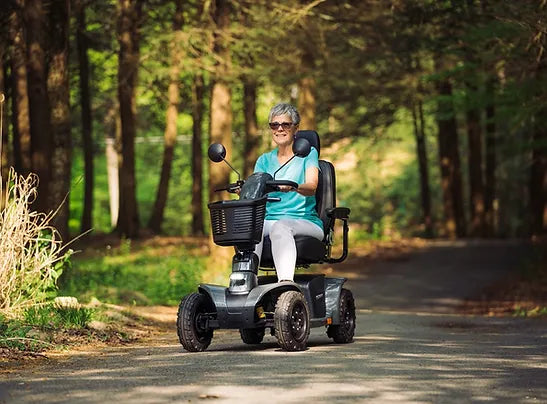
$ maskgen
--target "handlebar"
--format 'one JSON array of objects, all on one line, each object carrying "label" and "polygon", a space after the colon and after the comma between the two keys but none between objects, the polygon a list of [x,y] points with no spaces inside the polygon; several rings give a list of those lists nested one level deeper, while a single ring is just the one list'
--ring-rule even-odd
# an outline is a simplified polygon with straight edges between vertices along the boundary
[{"label": "handlebar", "polygon": [[[266,186],[269,190],[266,192],[279,191],[279,186],[288,186],[297,189],[298,187],[298,183],[288,180],[273,180],[269,181],[266,181]],[[215,192],[226,191],[230,193],[236,193],[241,188],[245,181],[239,179],[236,183],[231,183],[227,186],[222,188],[215,189]]]},{"label": "handlebar", "polygon": [[266,184],[267,186],[272,188],[275,190],[279,190],[280,185],[281,186],[288,186],[293,188],[296,189],[298,188],[298,183],[288,180],[274,180],[270,181],[267,181]]},{"label": "handlebar", "polygon": [[232,183],[228,185],[229,186],[223,188],[215,189],[215,192],[226,191],[230,193],[237,193],[237,192],[241,187],[244,183],[244,181],[240,180],[239,179],[236,183]]}]

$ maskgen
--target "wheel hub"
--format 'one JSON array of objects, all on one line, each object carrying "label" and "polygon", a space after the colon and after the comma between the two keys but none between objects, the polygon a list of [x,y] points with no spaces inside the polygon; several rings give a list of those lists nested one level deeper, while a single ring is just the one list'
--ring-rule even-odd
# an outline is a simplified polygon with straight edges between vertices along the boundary
[{"label": "wheel hub", "polygon": [[290,324],[293,335],[295,339],[299,340],[303,338],[306,332],[307,326],[307,320],[305,308],[300,304],[294,306],[294,308],[291,314],[291,324]]}]

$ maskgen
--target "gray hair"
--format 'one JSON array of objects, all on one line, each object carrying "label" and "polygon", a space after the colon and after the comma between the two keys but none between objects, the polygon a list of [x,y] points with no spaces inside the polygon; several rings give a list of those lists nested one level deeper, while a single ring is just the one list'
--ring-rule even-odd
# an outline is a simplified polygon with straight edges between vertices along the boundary
[{"label": "gray hair", "polygon": [[287,114],[291,117],[291,119],[295,126],[300,123],[300,115],[297,109],[293,105],[286,103],[277,103],[270,111],[268,120],[270,123],[273,117],[282,115]]}]

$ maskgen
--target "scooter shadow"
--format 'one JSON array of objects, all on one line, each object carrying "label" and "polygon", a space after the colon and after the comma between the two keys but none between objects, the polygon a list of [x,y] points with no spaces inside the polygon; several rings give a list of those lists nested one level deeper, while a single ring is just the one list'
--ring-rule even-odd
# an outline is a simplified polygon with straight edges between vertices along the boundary
[{"label": "scooter shadow", "polygon": [[[258,352],[272,350],[275,352],[288,352],[279,347],[276,341],[268,341],[258,344],[245,344],[241,342],[236,345],[221,344],[221,343],[216,346],[209,347],[206,352]],[[317,339],[308,341],[306,350],[299,352],[305,352],[316,347],[334,346],[339,345],[332,341],[327,339],[321,340]]]}]

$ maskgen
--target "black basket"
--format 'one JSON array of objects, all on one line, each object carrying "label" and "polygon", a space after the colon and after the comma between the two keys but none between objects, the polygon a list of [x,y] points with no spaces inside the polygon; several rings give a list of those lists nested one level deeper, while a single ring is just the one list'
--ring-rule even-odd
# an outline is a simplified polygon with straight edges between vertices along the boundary
[{"label": "black basket", "polygon": [[261,242],[265,214],[267,196],[259,199],[220,201],[207,204],[210,212],[212,230],[214,242],[218,245],[223,246],[245,245],[248,244],[253,245]]}]

